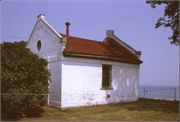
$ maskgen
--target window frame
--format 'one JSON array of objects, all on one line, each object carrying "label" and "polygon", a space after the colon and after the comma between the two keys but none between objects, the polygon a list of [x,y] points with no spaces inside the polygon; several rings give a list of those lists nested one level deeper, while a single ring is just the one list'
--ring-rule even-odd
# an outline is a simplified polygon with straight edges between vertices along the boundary
[{"label": "window frame", "polygon": [[[112,86],[111,88],[112,78],[112,65],[104,64],[102,64],[102,79],[101,86],[100,90],[113,90]],[[104,77],[103,72],[103,67],[106,67],[104,66],[109,67],[109,86],[108,87],[104,86],[103,85],[104,80],[103,79],[103,75]]]}]

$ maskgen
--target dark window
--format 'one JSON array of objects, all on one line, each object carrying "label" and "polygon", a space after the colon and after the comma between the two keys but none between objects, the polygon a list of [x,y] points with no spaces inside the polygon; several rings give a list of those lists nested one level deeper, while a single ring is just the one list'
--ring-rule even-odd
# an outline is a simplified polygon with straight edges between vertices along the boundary
[{"label": "dark window", "polygon": [[37,43],[37,50],[40,51],[41,47],[41,43],[40,39]]},{"label": "dark window", "polygon": [[111,88],[111,65],[102,65],[102,88]]}]

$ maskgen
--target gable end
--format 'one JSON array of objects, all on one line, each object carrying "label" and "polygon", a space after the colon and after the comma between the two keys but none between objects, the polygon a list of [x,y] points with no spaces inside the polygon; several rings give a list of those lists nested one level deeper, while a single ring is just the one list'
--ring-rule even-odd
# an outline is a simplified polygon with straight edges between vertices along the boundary
[{"label": "gable end", "polygon": [[141,53],[141,51],[137,51],[130,46],[126,43],[120,39],[116,36],[114,34],[114,30],[107,30],[106,33],[106,38],[102,41],[105,42],[109,39],[107,38],[112,38],[113,39],[127,49],[132,53],[136,55],[138,58],[139,59],[140,59]]}]

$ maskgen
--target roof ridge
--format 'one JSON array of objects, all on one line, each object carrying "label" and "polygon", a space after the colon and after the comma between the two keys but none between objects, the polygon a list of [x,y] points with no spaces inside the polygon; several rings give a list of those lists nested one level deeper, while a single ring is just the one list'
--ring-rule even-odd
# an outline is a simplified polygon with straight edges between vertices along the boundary
[{"label": "roof ridge", "polygon": [[112,35],[116,38],[122,43],[132,50],[136,52],[138,51],[136,50],[125,42],[121,40],[121,39],[114,35]]},{"label": "roof ridge", "polygon": [[89,39],[83,38],[72,36],[68,36],[64,34],[60,33],[59,32],[60,35],[65,37],[69,37],[72,38],[70,37],[74,38],[86,40],[91,41],[99,42],[103,42],[104,41],[100,41]]}]

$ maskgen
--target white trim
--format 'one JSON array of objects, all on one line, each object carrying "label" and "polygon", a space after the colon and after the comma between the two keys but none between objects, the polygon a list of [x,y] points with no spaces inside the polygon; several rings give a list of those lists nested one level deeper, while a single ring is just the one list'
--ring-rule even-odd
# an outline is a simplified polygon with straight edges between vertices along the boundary
[{"label": "white trim", "polygon": [[[139,64],[133,64],[121,62],[111,61],[105,61],[97,59],[83,59],[82,61],[82,58],[78,58],[71,57],[62,58],[61,59],[59,55],[52,55],[54,56],[42,57],[45,59],[50,63],[53,62],[64,61],[73,62],[89,63],[92,64],[100,64],[105,63],[109,65],[116,66],[128,67],[132,67],[137,68],[138,66],[138,68],[140,67]],[[75,60],[72,61],[72,58]],[[99,62],[94,62],[94,61],[98,61]],[[112,63],[107,63],[107,62],[111,62]],[[54,60],[55,59],[57,60]]]},{"label": "white trim", "polygon": [[[48,71],[50,68],[50,56],[48,56]],[[49,100],[50,98],[48,93],[48,95],[48,107],[49,105]],[[49,85],[48,88],[49,90],[50,88],[50,81],[48,80]]]},{"label": "white trim", "polygon": [[55,101],[50,100],[50,102],[61,104],[61,102]]},{"label": "white trim", "polygon": [[123,41],[114,35],[112,36],[117,39],[121,44],[122,42],[122,45],[127,46],[125,47],[132,51],[134,52],[138,52],[136,50]]},{"label": "white trim", "polygon": [[62,36],[49,24],[45,19],[40,19],[54,32],[61,40]]}]

